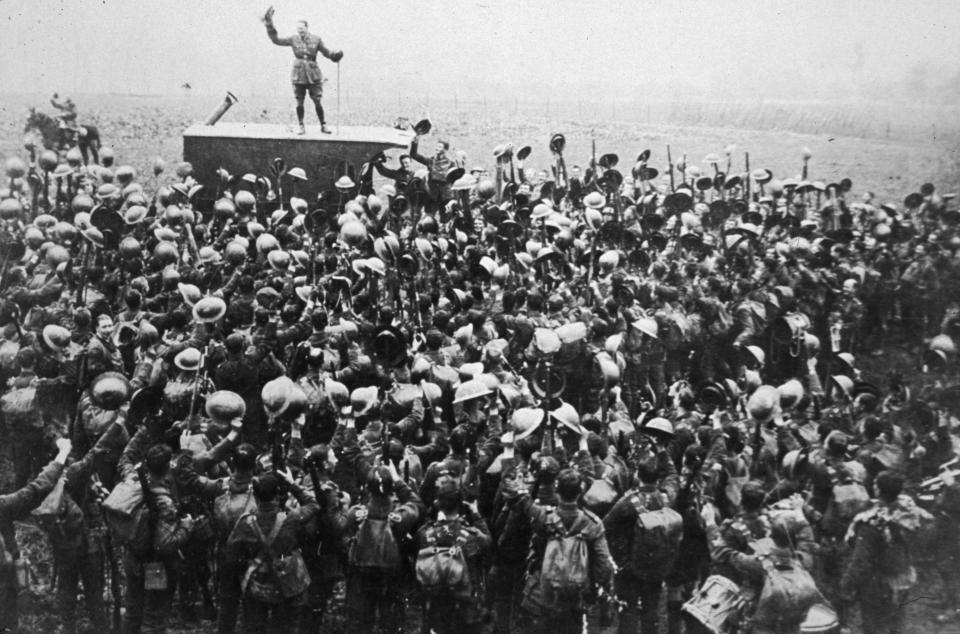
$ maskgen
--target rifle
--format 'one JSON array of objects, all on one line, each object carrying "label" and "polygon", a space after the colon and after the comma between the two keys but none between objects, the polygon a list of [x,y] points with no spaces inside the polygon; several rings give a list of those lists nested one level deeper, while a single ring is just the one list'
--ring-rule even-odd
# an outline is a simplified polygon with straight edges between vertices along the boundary
[{"label": "rifle", "polygon": [[308,460],[306,465],[311,481],[314,493],[314,495],[321,510],[325,510],[326,497],[321,495],[321,486],[316,464],[312,460]]},{"label": "rifle", "polygon": [[[116,559],[113,555],[113,548],[111,530],[104,530],[104,545],[108,559],[110,579],[110,591],[112,599],[112,613],[111,618],[112,632],[116,633],[121,631],[122,621],[122,612],[121,608],[122,592],[119,567]],[[98,475],[94,474],[91,479],[94,489],[102,489],[104,497],[107,491],[103,486]],[[97,507],[100,512],[102,520],[106,526],[107,519],[103,509],[102,502],[99,495],[95,492],[97,496]]]},{"label": "rifle", "polygon": [[745,152],[745,162],[746,176],[744,180],[746,193],[746,202],[749,204],[751,201],[751,184],[750,186],[751,177],[749,156],[749,152]]},{"label": "rifle", "polygon": [[282,435],[279,429],[279,425],[275,418],[271,421],[272,425],[272,432],[273,436],[271,460],[274,471],[281,471],[285,469],[285,464]]},{"label": "rifle", "polygon": [[82,248],[80,261],[81,265],[80,280],[76,292],[76,302],[79,307],[83,306],[83,296],[86,284],[87,270],[87,265],[89,245],[85,242]]},{"label": "rifle", "polygon": [[199,392],[201,385],[205,383],[206,379],[206,366],[207,346],[204,346],[200,359],[200,365],[193,391],[191,396],[191,400],[188,415],[188,419],[194,415]]},{"label": "rifle", "polygon": [[597,169],[596,148],[596,144],[595,139],[591,138],[591,152],[590,167],[592,176],[591,178],[591,182],[596,183],[598,180]]},{"label": "rifle", "polygon": [[671,152],[670,145],[667,145],[668,171],[670,180],[670,184],[671,192],[675,192],[675,185],[673,165],[672,156]]},{"label": "rifle", "polygon": [[77,362],[77,369],[75,395],[75,409],[74,414],[70,422],[68,433],[71,439],[79,423],[80,413],[79,401],[85,388],[87,365],[87,353],[85,349],[79,356]]}]

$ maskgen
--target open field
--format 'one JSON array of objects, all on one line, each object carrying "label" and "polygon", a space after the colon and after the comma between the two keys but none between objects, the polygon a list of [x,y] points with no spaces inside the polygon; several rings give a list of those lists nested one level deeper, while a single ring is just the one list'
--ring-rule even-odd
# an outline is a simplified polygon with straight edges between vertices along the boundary
[{"label": "open field", "polygon": [[[686,153],[689,164],[697,165],[708,152],[721,153],[728,144],[737,144],[733,170],[743,170],[743,152],[750,152],[750,166],[770,168],[776,177],[796,176],[801,168],[800,148],[811,148],[810,178],[828,182],[848,177],[854,181],[854,192],[875,191],[881,201],[899,201],[925,181],[933,181],[944,192],[960,188],[960,118],[957,109],[829,104],[633,103],[536,103],[481,99],[436,101],[354,95],[342,108],[341,124],[391,125],[398,115],[414,119],[428,111],[434,124],[434,138],[447,138],[455,149],[466,151],[469,164],[493,165],[492,148],[499,143],[530,144],[534,149],[527,166],[546,169],[551,163],[546,141],[553,132],[564,132],[568,141],[565,155],[568,167],[588,161],[592,139],[596,140],[598,153],[617,152],[626,166],[644,148],[652,149],[652,164],[662,168],[666,163],[666,145],[670,143],[675,161]],[[129,163],[145,174],[155,157],[178,161],[182,152],[181,131],[203,118],[219,103],[220,97],[204,96],[163,97],[106,95],[74,95],[82,121],[98,124],[104,143],[116,149],[119,163]],[[51,111],[45,95],[0,95],[0,156],[21,152],[22,128],[29,106]],[[246,97],[240,93],[240,102],[227,113],[224,120],[293,122],[292,95]],[[329,122],[337,124],[335,94],[324,98]],[[314,116],[308,107],[307,122]]]}]

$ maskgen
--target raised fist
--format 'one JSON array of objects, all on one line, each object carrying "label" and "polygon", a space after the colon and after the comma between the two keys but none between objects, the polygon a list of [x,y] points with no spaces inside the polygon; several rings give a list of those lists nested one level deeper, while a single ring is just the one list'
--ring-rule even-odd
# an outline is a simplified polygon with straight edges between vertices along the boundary
[{"label": "raised fist", "polygon": [[63,454],[69,454],[72,448],[72,444],[70,439],[64,438],[59,438],[54,442],[59,452]]}]

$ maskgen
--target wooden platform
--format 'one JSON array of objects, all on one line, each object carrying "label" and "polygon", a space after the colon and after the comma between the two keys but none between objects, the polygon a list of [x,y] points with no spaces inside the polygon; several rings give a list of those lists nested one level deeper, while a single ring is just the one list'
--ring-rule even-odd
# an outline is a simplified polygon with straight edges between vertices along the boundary
[{"label": "wooden platform", "polygon": [[[296,194],[312,203],[320,192],[332,189],[336,178],[336,168],[339,161],[347,160],[359,171],[360,166],[377,152],[409,147],[414,133],[386,127],[330,126],[332,134],[323,134],[319,125],[307,125],[305,135],[299,135],[296,126],[265,123],[219,122],[214,125],[194,124],[183,132],[183,159],[193,164],[195,178],[206,187],[200,194],[201,204],[210,203],[215,195],[217,182],[216,170],[221,166],[231,174],[242,175],[247,172],[270,177],[270,167],[275,157],[283,158],[287,168],[302,167],[310,180],[306,183],[296,183]],[[293,190],[291,178],[283,177],[284,198],[288,198]]]}]

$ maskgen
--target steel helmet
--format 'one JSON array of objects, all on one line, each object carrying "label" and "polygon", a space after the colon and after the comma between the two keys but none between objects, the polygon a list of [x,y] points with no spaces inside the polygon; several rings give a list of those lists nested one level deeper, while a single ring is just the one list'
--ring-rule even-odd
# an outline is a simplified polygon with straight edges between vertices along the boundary
[{"label": "steel helmet", "polygon": [[48,229],[52,227],[57,224],[57,220],[54,216],[45,213],[41,213],[34,219],[33,223],[42,230],[46,231]]},{"label": "steel helmet", "polygon": [[148,210],[146,206],[137,204],[131,204],[124,212],[124,220],[127,225],[134,225],[138,224],[144,220],[148,214]]},{"label": "steel helmet", "polygon": [[261,397],[265,413],[272,419],[283,414],[288,410],[293,400],[293,392],[294,388],[298,388],[289,377],[284,376],[280,376],[266,383],[261,390]]},{"label": "steel helmet", "polygon": [[129,398],[131,391],[130,383],[124,375],[118,372],[104,372],[93,379],[90,387],[91,399],[100,408],[106,410],[116,410]]},{"label": "steel helmet", "polygon": [[246,258],[246,248],[240,243],[236,241],[232,241],[227,244],[224,250],[224,256],[227,261],[234,265],[242,264]]},{"label": "steel helmet", "polygon": [[179,253],[175,244],[167,241],[160,241],[154,248],[153,254],[155,259],[156,259],[163,264],[173,264],[179,259]]},{"label": "steel helmet", "polygon": [[27,169],[27,165],[21,158],[14,156],[6,160],[5,167],[5,174],[11,179],[22,178],[26,173]]},{"label": "steel helmet", "polygon": [[192,307],[197,302],[202,298],[202,291],[195,285],[192,284],[178,283],[178,290],[185,303]]},{"label": "steel helmet", "polygon": [[836,355],[836,359],[842,363],[844,372],[840,374],[855,374],[855,358],[850,352],[841,352]]},{"label": "steel helmet", "polygon": [[162,270],[161,275],[162,280],[164,284],[175,282],[178,282],[180,278],[180,274],[176,267],[172,265],[168,265]]},{"label": "steel helmet", "polygon": [[795,472],[801,455],[801,449],[795,449],[786,453],[781,464],[784,475],[788,478],[792,478],[796,476]]},{"label": "steel helmet", "polygon": [[852,397],[854,385],[853,380],[844,375],[832,375],[830,379],[832,384],[842,392],[847,397]]},{"label": "steel helmet", "polygon": [[233,218],[236,214],[236,206],[234,202],[228,198],[223,197],[217,200],[214,204],[214,212],[217,217],[222,219]]},{"label": "steel helmet", "polygon": [[352,220],[347,222],[341,227],[340,234],[340,238],[351,247],[358,247],[366,240],[367,236],[366,228],[362,223],[357,220]]},{"label": "steel helmet", "polygon": [[424,400],[425,398],[427,406],[440,406],[440,401],[442,398],[443,392],[439,385],[422,379],[419,383]]},{"label": "steel helmet", "polygon": [[135,169],[129,165],[121,165],[116,168],[115,173],[116,179],[124,186],[130,183],[135,178],[136,174]]},{"label": "steel helmet", "polygon": [[773,419],[779,408],[780,398],[780,394],[775,386],[768,385],[761,385],[751,394],[747,402],[747,410],[750,416],[759,424],[764,424]]},{"label": "steel helmet", "polygon": [[89,195],[81,193],[74,196],[71,202],[71,210],[75,213],[85,212],[89,213],[95,205],[95,201]]},{"label": "steel helmet", "polygon": [[669,436],[673,436],[675,432],[672,423],[667,419],[663,417],[656,417],[649,420],[643,425],[643,430],[649,432],[653,432]]},{"label": "steel helmet", "polygon": [[207,397],[205,405],[205,410],[208,416],[215,421],[223,423],[229,422],[236,418],[242,418],[246,412],[246,405],[244,399],[238,394],[232,391],[226,390],[219,390]]},{"label": "steel helmet", "polygon": [[601,255],[598,260],[600,266],[605,269],[611,269],[617,266],[619,262],[619,255],[617,251],[613,250],[608,250]]},{"label": "steel helmet", "polygon": [[484,382],[477,379],[472,379],[463,383],[456,389],[453,402],[456,404],[483,397],[488,395],[492,392]]},{"label": "steel helmet", "polygon": [[585,206],[591,209],[602,209],[606,203],[604,195],[599,192],[595,191],[588,194],[582,199]]},{"label": "steel helmet", "polygon": [[484,179],[479,182],[477,186],[477,193],[480,198],[484,200],[490,200],[496,193],[496,187],[492,180]]},{"label": "steel helmet", "polygon": [[545,413],[543,409],[526,407],[518,409],[514,411],[511,417],[511,422],[515,436],[515,441],[520,440],[529,436],[540,427],[545,418]]},{"label": "steel helmet", "polygon": [[198,254],[201,262],[206,264],[215,263],[220,260],[220,253],[213,247],[208,245],[200,248]]},{"label": "steel helmet", "polygon": [[201,362],[202,354],[197,348],[192,347],[188,347],[177,354],[174,359],[174,365],[179,369],[185,371],[195,371],[199,370]]},{"label": "steel helmet", "polygon": [[754,345],[748,345],[745,349],[756,361],[761,367],[765,365],[765,354],[763,350],[758,346]]},{"label": "steel helmet", "polygon": [[274,235],[267,233],[262,233],[256,237],[256,247],[259,252],[264,253],[268,253],[280,249],[279,242]]},{"label": "steel helmet", "polygon": [[658,338],[658,325],[655,319],[651,317],[642,317],[635,321],[631,322],[631,326],[635,328],[644,334],[653,338]]},{"label": "steel helmet", "polygon": [[395,235],[388,234],[382,237],[378,237],[374,242],[374,250],[378,257],[386,262],[394,262],[400,252],[400,246],[399,241]]},{"label": "steel helmet", "polygon": [[817,356],[820,350],[820,341],[818,337],[808,332],[804,332],[804,341],[808,359],[809,358],[813,358]]},{"label": "steel helmet", "polygon": [[186,161],[181,161],[183,162],[178,163],[175,169],[175,172],[178,177],[182,179],[185,179],[193,174],[193,167],[191,163]]},{"label": "steel helmet", "polygon": [[45,237],[40,228],[33,225],[29,225],[24,229],[23,240],[31,249],[37,250],[45,241]]},{"label": "steel helmet", "polygon": [[372,257],[367,259],[366,260],[366,268],[374,275],[381,278],[386,275],[386,265],[379,257]]},{"label": "steel helmet", "polygon": [[83,158],[81,152],[78,147],[73,147],[67,152],[66,156],[66,160],[68,164],[72,167],[79,167],[82,162]]},{"label": "steel helmet", "polygon": [[[277,271],[285,271],[289,268],[291,260],[290,254],[288,252],[277,249],[270,251],[267,255],[267,259],[270,267]],[[260,248],[260,239],[269,236],[269,234],[264,234],[258,238],[258,248]]]},{"label": "steel helmet", "polygon": [[791,379],[777,387],[780,397],[780,406],[782,410],[787,410],[797,405],[804,395],[804,389],[802,383],[796,379]]},{"label": "steel helmet", "polygon": [[225,315],[227,308],[226,304],[223,299],[217,297],[209,296],[201,299],[193,304],[193,319],[199,323],[213,323],[217,321]]},{"label": "steel helmet", "polygon": [[287,173],[292,179],[304,181],[308,180],[306,173],[304,169],[300,167],[292,167]]},{"label": "steel helmet", "polygon": [[55,269],[60,264],[69,261],[70,255],[68,251],[65,247],[58,245],[52,245],[46,250],[45,257],[45,261],[51,269]]},{"label": "steel helmet", "polygon": [[379,396],[379,390],[374,386],[355,388],[350,395],[350,400],[353,410],[354,416],[361,416],[366,414],[374,408],[378,404]]},{"label": "steel helmet", "polygon": [[557,408],[549,412],[550,416],[560,424],[578,433],[582,433],[583,429],[580,424],[580,416],[575,407],[568,403],[564,402]]},{"label": "steel helmet", "polygon": [[236,193],[234,197],[234,201],[237,208],[246,213],[252,211],[256,203],[256,199],[253,193],[246,190],[241,190]]},{"label": "steel helmet", "polygon": [[350,392],[344,383],[328,378],[324,380],[324,390],[330,401],[337,409],[341,411],[350,404]]},{"label": "steel helmet", "polygon": [[7,220],[13,220],[20,217],[20,214],[23,210],[23,205],[20,204],[20,201],[15,198],[5,198],[0,201],[0,218]]},{"label": "steel helmet", "polygon": [[70,330],[58,325],[51,324],[44,327],[42,333],[42,337],[45,344],[50,348],[54,350],[61,351],[65,350],[70,344],[72,340]]},{"label": "steel helmet", "polygon": [[939,350],[949,355],[955,354],[957,350],[955,343],[949,335],[943,334],[939,334],[932,338],[929,345],[929,349],[934,350]]}]

